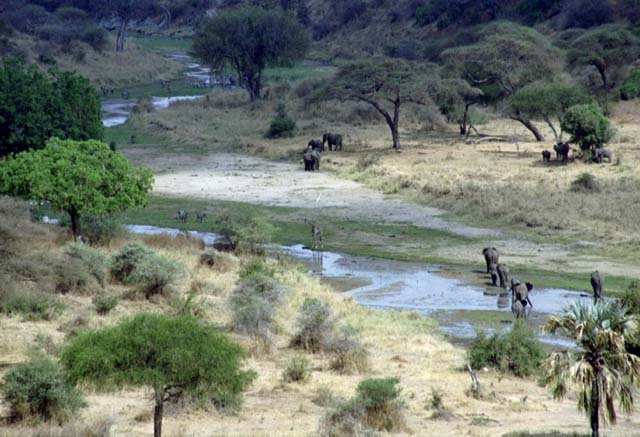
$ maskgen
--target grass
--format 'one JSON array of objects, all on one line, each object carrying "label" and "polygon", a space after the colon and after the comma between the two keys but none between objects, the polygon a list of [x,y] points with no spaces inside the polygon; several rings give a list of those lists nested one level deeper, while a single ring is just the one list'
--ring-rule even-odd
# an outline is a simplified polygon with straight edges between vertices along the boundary
[{"label": "grass", "polygon": [[172,52],[188,52],[192,46],[192,40],[187,38],[175,38],[153,37],[137,38],[139,37],[131,37],[127,40],[146,50],[163,55]]}]

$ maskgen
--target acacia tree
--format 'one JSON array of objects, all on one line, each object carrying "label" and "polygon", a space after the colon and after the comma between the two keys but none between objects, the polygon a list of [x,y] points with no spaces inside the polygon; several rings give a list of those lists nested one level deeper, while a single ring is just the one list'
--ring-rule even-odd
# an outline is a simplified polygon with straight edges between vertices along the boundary
[{"label": "acacia tree", "polygon": [[[548,124],[554,135],[556,144],[561,143],[563,134],[562,123],[563,116],[568,109],[574,105],[590,103],[593,99],[580,88],[574,85],[558,82],[535,82],[524,87],[517,91],[510,101],[510,104],[513,110],[529,117],[540,117]],[[554,124],[554,117],[560,125],[559,131]]]},{"label": "acacia tree", "polygon": [[342,101],[349,101],[364,102],[372,106],[383,116],[391,132],[393,148],[398,150],[400,146],[399,126],[400,122],[400,112],[402,105],[406,103],[425,104],[429,101],[428,88],[430,79],[438,75],[434,67],[424,64],[415,64],[399,60],[381,59],[370,60],[342,66],[333,79],[314,97],[318,100],[325,100],[336,99]]},{"label": "acacia tree", "polygon": [[482,90],[470,85],[467,81],[460,79],[446,79],[430,81],[429,86],[429,93],[438,106],[442,114],[446,117],[448,122],[456,122],[459,127],[460,135],[466,135],[472,128],[472,121],[470,115],[470,110],[472,106],[480,102],[483,95]]},{"label": "acacia tree", "polygon": [[[477,42],[446,50],[441,54],[448,69],[482,90],[488,100],[498,101],[503,98],[514,95],[519,89],[532,82],[543,79],[553,77],[557,67],[554,60],[558,58],[557,52],[546,37],[533,29],[513,23],[500,21],[481,28],[476,34]],[[519,111],[509,111],[509,117],[523,124],[535,137],[537,141],[543,141],[544,137],[531,121]]]},{"label": "acacia tree", "polygon": [[120,212],[128,208],[144,206],[153,181],[150,169],[135,168],[122,154],[112,151],[107,144],[94,140],[81,142],[52,138],[44,149],[34,151],[24,152],[0,161],[0,192],[39,201],[49,201],[55,207],[68,213],[71,221],[71,229],[75,239],[81,239],[80,216],[84,214],[101,215]]},{"label": "acacia tree", "polygon": [[627,352],[625,348],[625,340],[635,336],[637,329],[637,319],[627,314],[626,309],[615,301],[599,301],[596,305],[576,302],[565,309],[564,314],[558,317],[552,316],[545,322],[545,331],[552,333],[561,333],[576,340],[578,351],[555,352],[549,355],[545,364],[547,383],[556,399],[564,398],[572,386],[578,393],[578,408],[584,411],[589,418],[593,437],[599,437],[600,421],[615,423],[617,418],[615,404],[616,399],[625,413],[634,412],[634,387],[638,386],[640,375],[640,358]]},{"label": "acacia tree", "polygon": [[263,84],[263,72],[266,67],[294,61],[304,56],[309,45],[309,38],[306,31],[292,16],[279,9],[267,9],[259,7],[243,7],[238,9],[221,11],[211,18],[205,19],[197,31],[193,43],[193,53],[213,69],[222,71],[226,67],[231,67],[236,73],[239,83],[248,93],[252,102],[260,98]]},{"label": "acacia tree", "polygon": [[611,75],[619,69],[628,65],[640,55],[640,39],[634,35],[622,25],[605,25],[589,31],[574,40],[568,53],[568,61],[571,66],[591,66],[595,68],[600,76],[605,94],[609,93]]},{"label": "acacia tree", "polygon": [[239,369],[245,354],[239,346],[215,331],[214,327],[192,317],[170,317],[158,314],[146,314],[142,313],[113,327],[80,334],[62,352],[61,361],[73,382],[88,382],[102,389],[110,389],[129,386],[150,386],[154,392],[154,437],[160,437],[162,433],[162,422],[165,402],[178,400],[188,394],[200,395],[218,404],[234,402],[255,376],[254,372]]},{"label": "acacia tree", "polygon": [[155,11],[158,6],[156,0],[105,0],[101,5],[102,10],[100,11],[102,15],[114,17],[119,21],[116,43],[116,52],[124,51],[126,32],[127,27],[132,20],[144,18]]},{"label": "acacia tree", "polygon": [[563,129],[572,135],[571,141],[579,144],[582,150],[589,150],[593,147],[600,147],[609,141],[612,137],[614,132],[607,117],[606,117],[597,103],[576,105],[568,109],[561,123]]}]

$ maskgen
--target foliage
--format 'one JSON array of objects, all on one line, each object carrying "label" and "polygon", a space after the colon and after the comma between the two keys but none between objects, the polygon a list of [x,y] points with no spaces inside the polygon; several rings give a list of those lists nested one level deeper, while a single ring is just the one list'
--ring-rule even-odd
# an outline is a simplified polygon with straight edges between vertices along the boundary
[{"label": "foliage", "polygon": [[93,301],[97,314],[102,315],[106,315],[110,313],[117,305],[119,300],[117,296],[110,295],[106,293],[99,293],[94,297]]},{"label": "foliage", "polygon": [[64,305],[54,296],[39,292],[23,291],[18,291],[14,288],[9,286],[5,280],[1,291],[0,289],[0,313],[11,315],[18,313],[24,315],[27,320],[52,320],[64,309]]},{"label": "foliage", "polygon": [[123,234],[123,230],[117,218],[109,215],[97,216],[83,216],[80,221],[84,240],[90,245],[107,246],[115,239]]},{"label": "foliage", "polygon": [[[619,300],[621,305],[626,308],[629,314],[635,317],[640,316],[640,281],[633,279],[623,293]],[[632,336],[634,337],[625,338],[626,347],[627,351],[640,357],[640,336]]]},{"label": "foliage", "polygon": [[0,163],[0,189],[5,193],[40,201],[50,201],[53,207],[67,212],[71,218],[73,235],[80,238],[81,234],[79,218],[82,214],[101,215],[123,211],[131,207],[145,206],[146,197],[152,186],[152,176],[149,170],[135,167],[121,154],[112,151],[107,144],[97,141],[84,141],[60,140],[55,138],[48,141],[45,149],[21,153]]},{"label": "foliage", "polygon": [[543,360],[545,355],[543,347],[536,339],[533,330],[527,326],[525,321],[517,320],[510,331],[506,333],[495,333],[489,336],[482,332],[477,333],[476,338],[472,340],[469,350],[469,360],[472,368],[492,367],[502,371],[510,371],[516,376],[521,377],[530,376],[536,372]]},{"label": "foliage", "polygon": [[284,104],[279,104],[277,113],[275,117],[271,122],[268,132],[266,134],[266,138],[277,138],[288,137],[292,136],[295,129],[296,125],[295,121],[291,119],[288,115],[284,106]]},{"label": "foliage", "polygon": [[567,110],[561,122],[562,129],[571,134],[571,141],[579,144],[582,150],[589,150],[595,147],[600,147],[609,141],[613,135],[613,130],[610,125],[609,121],[597,103],[575,105]]},{"label": "foliage", "polygon": [[3,58],[0,68],[0,157],[26,150],[43,148],[48,139],[54,136],[64,139],[82,140],[101,139],[103,135],[100,100],[88,80],[74,73],[54,73],[51,80],[34,66],[28,67],[21,61],[9,58]]},{"label": "foliage", "polygon": [[562,315],[549,317],[545,324],[545,331],[552,333],[559,333],[574,339],[579,349],[575,351],[555,352],[549,355],[545,363],[547,383],[556,399],[565,398],[570,388],[574,388],[578,395],[578,408],[584,412],[590,420],[592,431],[597,436],[600,420],[614,424],[616,420],[615,400],[626,414],[634,411],[634,386],[637,387],[640,376],[640,358],[627,352],[625,348],[625,341],[637,335],[637,318],[628,314],[626,309],[617,302],[600,300],[596,305],[579,302],[569,304]]},{"label": "foliage", "polygon": [[592,174],[587,172],[583,172],[574,179],[571,183],[570,189],[574,192],[599,192],[601,188],[596,178]]},{"label": "foliage", "polygon": [[297,331],[291,341],[292,346],[301,348],[307,351],[316,353],[326,348],[328,344],[328,339],[333,330],[334,320],[330,305],[315,298],[306,298],[300,310],[296,324],[297,326]]},{"label": "foliage", "polygon": [[142,313],[115,326],[81,334],[70,342],[61,355],[61,362],[68,371],[72,382],[86,381],[104,389],[131,386],[148,386],[154,389],[156,404],[154,425],[158,433],[162,418],[164,401],[179,399],[188,394],[196,394],[217,403],[236,400],[254,377],[254,372],[241,370],[244,353],[240,346],[215,331],[214,327],[192,317],[168,317],[163,315]]},{"label": "foliage", "polygon": [[624,81],[620,88],[620,95],[622,100],[629,100],[640,97],[640,68],[632,71],[629,75]]},{"label": "foliage", "polygon": [[370,428],[381,431],[392,431],[397,430],[404,425],[402,418],[401,411],[404,405],[400,397],[401,390],[397,385],[400,379],[394,378],[384,378],[382,379],[367,379],[359,383],[356,390],[357,394],[356,400],[364,407],[364,414],[363,421],[364,425]]},{"label": "foliage", "polygon": [[365,413],[362,405],[357,398],[347,400],[335,400],[332,406],[323,417],[320,424],[319,434],[324,436],[333,437],[343,437],[361,435],[366,435],[362,421]]},{"label": "foliage", "polygon": [[292,17],[281,10],[275,9],[270,10],[257,7],[243,7],[238,9],[220,11],[214,16],[203,20],[195,35],[192,51],[203,61],[216,70],[222,71],[227,65],[234,70],[242,87],[246,89],[252,101],[261,97],[264,68],[279,65],[301,58],[305,53],[309,44],[308,35],[299,23]]},{"label": "foliage", "polygon": [[247,279],[254,275],[263,276],[274,278],[275,272],[275,268],[269,265],[264,259],[257,257],[252,257],[241,269],[238,274],[240,279],[243,280]]},{"label": "foliage", "polygon": [[300,383],[308,381],[311,375],[310,365],[309,361],[306,357],[302,356],[295,356],[289,360],[286,367],[283,372],[283,379],[285,383],[294,382],[300,382]]},{"label": "foliage", "polygon": [[69,259],[79,261],[88,272],[97,280],[99,284],[104,286],[106,279],[109,262],[107,256],[101,252],[86,246],[75,243],[68,245],[65,249],[65,254]]},{"label": "foliage", "polygon": [[132,284],[139,285],[147,298],[157,295],[164,295],[172,291],[175,284],[183,273],[183,269],[173,261],[163,256],[157,254],[140,243],[134,242],[127,245],[117,254],[114,256],[111,268],[112,275],[118,280],[125,284]]},{"label": "foliage", "polygon": [[5,400],[10,406],[12,416],[22,420],[31,417],[37,417],[45,421],[54,420],[61,423],[69,419],[71,415],[86,404],[80,392],[75,388],[75,384],[69,380],[62,367],[45,356],[36,355],[29,362],[17,365],[8,372],[4,378],[5,382],[2,386],[2,393]]},{"label": "foliage", "polygon": [[252,216],[248,217],[244,216],[242,217],[226,217],[222,218],[223,226],[221,230],[221,234],[228,238],[236,249],[241,251],[245,251],[256,254],[260,254],[264,251],[262,246],[271,242],[276,228],[266,219],[260,216]]},{"label": "foliage", "polygon": [[368,351],[362,343],[357,331],[352,327],[347,325],[342,327],[331,335],[328,343],[327,348],[333,355],[330,362],[330,368],[344,374],[354,373],[356,372],[363,373],[369,369],[368,355]]}]

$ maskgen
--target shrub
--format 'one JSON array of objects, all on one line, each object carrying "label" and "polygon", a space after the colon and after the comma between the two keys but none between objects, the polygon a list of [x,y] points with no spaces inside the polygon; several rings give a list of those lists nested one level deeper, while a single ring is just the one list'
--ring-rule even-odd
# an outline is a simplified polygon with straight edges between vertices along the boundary
[{"label": "shrub", "polygon": [[293,382],[307,382],[311,375],[310,365],[309,361],[306,357],[302,356],[297,356],[292,358],[288,361],[287,365],[283,372],[283,378],[284,382],[288,383]]},{"label": "shrub", "polygon": [[113,257],[110,271],[112,276],[117,280],[121,282],[126,282],[128,277],[133,273],[137,265],[141,263],[143,259],[153,256],[154,252],[139,242],[134,242],[128,244],[121,249],[120,252]]},{"label": "shrub", "polygon": [[233,325],[236,332],[252,336],[267,345],[270,341],[272,332],[276,326],[274,320],[277,307],[283,303],[286,290],[278,281],[263,275],[254,274],[241,282],[234,290],[231,299],[231,307],[233,315]]},{"label": "shrub", "polygon": [[211,252],[205,252],[200,255],[200,264],[207,267],[219,272],[223,272],[232,270],[237,264],[237,258],[230,254],[213,251]]},{"label": "shrub", "polygon": [[401,58],[409,60],[417,60],[421,58],[422,48],[421,49],[422,44],[419,40],[411,38],[404,38],[395,43],[389,44],[385,47],[385,54],[390,57],[397,58]]},{"label": "shrub", "polygon": [[632,71],[628,77],[624,81],[620,89],[620,96],[622,100],[630,100],[635,98],[640,97],[640,69],[635,69],[637,70]]},{"label": "shrub", "polygon": [[29,291],[16,291],[12,286],[7,286],[7,281],[2,281],[3,286],[0,290],[0,313],[9,315],[18,314],[23,314],[27,320],[52,320],[64,309],[64,305],[55,297],[44,293]]},{"label": "shrub", "polygon": [[98,283],[89,272],[87,267],[81,260],[74,258],[70,258],[63,261],[61,260],[55,264],[54,268],[56,277],[55,280],[55,292],[62,294],[70,293],[87,294],[93,294],[99,287]]},{"label": "shrub", "polygon": [[613,135],[613,131],[607,118],[598,104],[592,103],[590,104],[581,104],[573,106],[567,110],[562,120],[561,125],[562,129],[572,135],[571,141],[579,144],[582,150],[588,150],[592,148],[601,146],[609,141]]},{"label": "shrub", "polygon": [[264,218],[260,217],[238,218],[224,217],[222,221],[224,225],[220,233],[230,240],[232,244],[237,250],[261,255],[264,251],[263,246],[271,242],[276,228]]},{"label": "shrub", "polygon": [[385,378],[383,379],[368,379],[361,382],[357,388],[357,400],[364,408],[364,414],[363,421],[364,425],[370,428],[381,431],[392,431],[397,430],[403,427],[404,421],[402,415],[402,411],[404,404],[400,398],[401,389],[397,385],[400,379],[394,378]]},{"label": "shrub", "polygon": [[91,46],[95,51],[100,52],[104,51],[109,43],[109,39],[108,34],[103,28],[90,26],[84,32],[82,36],[82,40]]},{"label": "shrub", "polygon": [[533,330],[527,326],[525,321],[517,320],[509,333],[494,333],[490,337],[481,331],[471,343],[469,351],[469,360],[472,368],[492,367],[502,371],[511,371],[515,376],[522,377],[530,376],[536,372],[546,355],[542,346],[536,339]]},{"label": "shrub", "polygon": [[67,246],[65,250],[67,257],[75,262],[79,262],[98,283],[103,286],[105,285],[109,264],[108,257],[104,254],[96,250],[81,244],[74,243]]},{"label": "shrub", "polygon": [[328,350],[333,353],[330,363],[330,368],[339,372],[347,374],[357,372],[362,373],[368,370],[369,366],[368,359],[368,352],[361,342],[356,330],[350,326],[344,326],[337,332],[332,335],[328,345]]},{"label": "shrub", "polygon": [[[620,302],[627,310],[629,314],[637,316],[640,315],[640,281],[636,280],[632,280],[620,298]],[[633,337],[625,336],[625,343],[627,351],[640,356],[640,336]]]},{"label": "shrub", "polygon": [[336,397],[331,388],[325,385],[322,385],[317,389],[312,402],[317,405],[323,407],[328,407],[333,404],[337,401]]},{"label": "shrub", "polygon": [[448,419],[452,417],[452,415],[448,408],[444,404],[444,399],[443,392],[440,390],[432,388],[428,408],[432,410],[431,419]]},{"label": "shrub", "polygon": [[54,420],[61,423],[68,419],[72,413],[86,405],[81,394],[68,379],[61,366],[44,356],[35,356],[29,362],[17,365],[6,374],[2,392],[5,400],[10,406],[12,416],[20,420],[30,417],[36,417],[46,421]]},{"label": "shrub", "polygon": [[284,105],[280,104],[278,108],[278,112],[275,118],[271,122],[268,132],[266,134],[266,138],[274,138],[291,137],[296,127],[296,123],[287,114]]},{"label": "shrub", "polygon": [[297,331],[291,341],[291,345],[311,352],[316,353],[326,348],[328,344],[328,339],[332,332],[334,325],[334,319],[330,305],[315,298],[306,298],[300,310],[297,321]]},{"label": "shrub", "polygon": [[132,111],[135,113],[151,113],[155,111],[155,107],[154,107],[152,98],[148,96],[144,96],[139,98],[134,106],[133,105]]},{"label": "shrub", "polygon": [[366,435],[362,421],[365,414],[363,405],[355,398],[350,400],[337,400],[321,420],[320,425],[319,434],[328,437],[341,437]]},{"label": "shrub", "polygon": [[574,192],[600,192],[600,185],[596,179],[592,174],[587,172],[583,172],[572,181],[570,189]]},{"label": "shrub", "polygon": [[105,293],[100,293],[94,297],[93,301],[97,314],[102,315],[106,315],[117,306],[119,300],[117,296],[110,295]]},{"label": "shrub", "polygon": [[252,257],[242,268],[239,273],[239,278],[242,280],[246,279],[254,275],[260,275],[268,277],[273,278],[275,274],[275,268],[268,265],[263,259],[256,257]]}]

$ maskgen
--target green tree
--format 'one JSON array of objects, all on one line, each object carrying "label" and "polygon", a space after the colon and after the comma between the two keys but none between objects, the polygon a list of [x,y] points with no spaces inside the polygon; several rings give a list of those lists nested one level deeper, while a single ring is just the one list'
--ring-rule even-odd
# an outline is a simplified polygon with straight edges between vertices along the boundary
[{"label": "green tree", "polygon": [[562,141],[562,128],[558,131],[553,120],[556,119],[560,126],[565,112],[571,107],[580,104],[584,104],[591,103],[593,99],[579,87],[561,82],[535,82],[524,87],[517,91],[510,101],[511,106],[515,112],[523,113],[528,117],[540,117],[550,126],[555,138],[556,144]]},{"label": "green tree", "polygon": [[303,27],[290,15],[279,9],[271,10],[258,7],[243,7],[238,9],[221,11],[211,18],[205,19],[197,31],[193,43],[193,53],[213,68],[220,71],[229,66],[235,71],[240,84],[248,93],[252,101],[260,98],[263,84],[263,72],[266,67],[291,62],[304,56],[309,45],[309,37]]},{"label": "green tree", "polygon": [[154,390],[154,437],[161,437],[164,402],[180,399],[189,394],[199,396],[221,404],[235,401],[255,376],[254,372],[240,369],[245,354],[239,346],[215,331],[214,327],[190,316],[170,317],[158,314],[140,314],[115,326],[81,334],[70,342],[61,355],[61,362],[68,372],[72,381],[90,383],[101,389],[110,389],[129,386],[148,386]]},{"label": "green tree", "polygon": [[433,99],[439,107],[442,114],[446,117],[448,122],[453,122],[457,123],[459,127],[460,135],[466,135],[473,125],[470,114],[470,110],[472,106],[480,102],[483,95],[482,90],[469,84],[467,81],[460,79],[447,79],[440,81],[432,81],[429,85],[429,91]]},{"label": "green tree", "polygon": [[74,238],[81,239],[80,216],[86,214],[97,216],[120,212],[131,207],[145,206],[148,192],[152,189],[152,176],[150,170],[142,168],[135,168],[122,154],[112,151],[107,144],[95,140],[80,142],[54,138],[49,141],[44,149],[21,153],[0,162],[0,192],[39,201],[49,201],[55,207],[69,214]]},{"label": "green tree", "polygon": [[[448,70],[482,90],[486,99],[496,101],[514,95],[519,89],[532,82],[553,77],[559,68],[556,60],[559,56],[557,50],[553,48],[548,38],[531,28],[504,21],[499,21],[480,28],[475,34],[475,42],[446,50],[441,54]],[[536,140],[543,141],[544,137],[531,121],[522,113],[510,110],[509,117],[521,123],[535,136]]]},{"label": "green tree", "polygon": [[425,104],[429,101],[428,90],[432,88],[429,83],[437,74],[434,67],[426,64],[417,64],[395,59],[393,60],[383,58],[349,64],[341,67],[333,79],[313,97],[322,100],[335,99],[343,101],[364,102],[372,106],[383,116],[390,130],[394,149],[400,149],[400,138],[399,131],[401,106],[406,103]]},{"label": "green tree", "polygon": [[116,51],[120,52],[124,51],[126,32],[127,27],[132,20],[144,18],[156,11],[159,7],[156,0],[105,0],[102,2],[96,2],[97,6],[97,11],[103,16],[116,18],[119,22],[118,30],[116,40]]},{"label": "green tree", "polygon": [[613,137],[613,131],[608,120],[597,103],[575,105],[567,110],[561,122],[562,129],[572,135],[571,141],[579,144],[582,150],[589,150],[595,147],[599,147],[608,142]]},{"label": "green tree", "polygon": [[605,94],[609,92],[612,73],[628,65],[640,55],[640,39],[634,35],[623,26],[611,24],[602,26],[592,30],[588,31],[574,40],[567,55],[569,64],[573,67],[582,66],[591,66],[595,68],[600,76]]},{"label": "green tree", "polygon": [[54,136],[61,138],[78,140],[101,139],[103,135],[100,100],[88,80],[74,73],[62,73],[52,72],[53,76],[51,80],[34,66],[28,67],[21,61],[8,58],[3,60],[0,66],[0,157],[30,149],[41,149],[48,139]]},{"label": "green tree", "polygon": [[637,319],[627,314],[626,309],[614,301],[601,301],[595,305],[578,302],[571,304],[560,317],[552,316],[545,322],[545,331],[552,333],[560,333],[575,339],[578,347],[577,351],[553,352],[547,359],[545,365],[547,383],[556,399],[564,398],[572,386],[578,393],[578,407],[589,417],[593,437],[599,437],[600,420],[616,423],[615,401],[618,400],[623,411],[627,413],[633,412],[634,400],[634,386],[638,386],[640,375],[640,358],[625,351],[625,339],[636,335],[637,327]]}]

